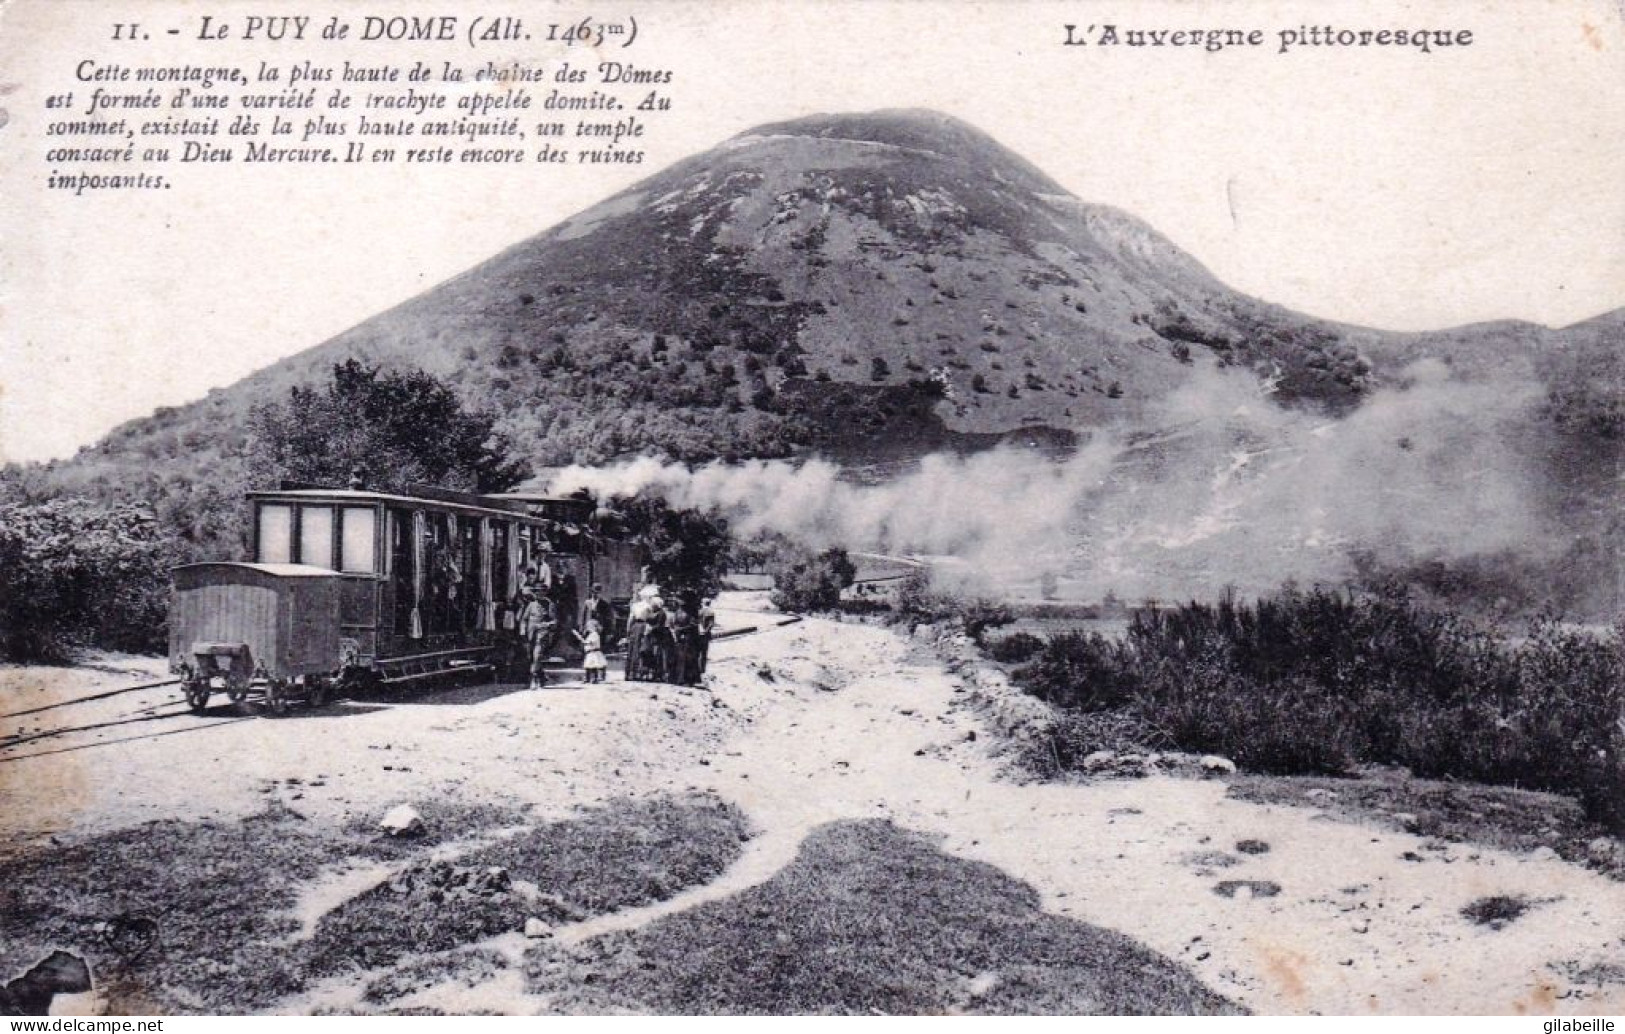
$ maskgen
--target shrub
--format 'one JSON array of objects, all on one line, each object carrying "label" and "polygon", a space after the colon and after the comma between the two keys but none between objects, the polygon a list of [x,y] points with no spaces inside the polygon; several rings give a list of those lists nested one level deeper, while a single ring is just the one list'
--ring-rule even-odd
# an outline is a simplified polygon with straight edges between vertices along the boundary
[{"label": "shrub", "polygon": [[1423,607],[1399,594],[1358,597],[1319,588],[1307,593],[1290,589],[1247,605],[1227,600],[1137,612],[1123,641],[1078,634],[1056,636],[1015,677],[1030,693],[1071,712],[1129,714],[1163,731],[1180,749],[1226,754],[1247,770],[1275,773],[1338,773],[1360,762],[1403,765],[1419,775],[1565,792],[1577,796],[1592,818],[1625,830],[1625,732],[1619,719],[1625,698],[1625,648],[1618,632],[1602,636],[1543,619],[1521,640],[1502,640],[1456,616]]},{"label": "shrub", "polygon": [[842,591],[854,582],[856,570],[844,549],[833,548],[811,556],[803,556],[784,563],[775,573],[775,589],[771,601],[782,610],[804,612],[833,609],[839,605]]},{"label": "shrub", "polygon": [[1044,640],[1037,636],[1023,632],[1018,632],[1011,635],[988,641],[986,651],[993,659],[1002,663],[1021,663],[1029,660],[1044,649]]},{"label": "shrub", "polygon": [[966,634],[980,643],[987,629],[1008,624],[1014,619],[1009,609],[964,587],[945,588],[935,583],[928,568],[914,568],[902,579],[897,591],[895,611],[903,621],[918,623],[957,622],[964,628]]},{"label": "shrub", "polygon": [[18,504],[0,507],[0,657],[17,662],[64,662],[85,645],[136,651],[161,649],[164,641],[167,599],[167,570],[172,558],[151,511],[133,506],[100,506],[81,499],[61,498],[38,504]]}]

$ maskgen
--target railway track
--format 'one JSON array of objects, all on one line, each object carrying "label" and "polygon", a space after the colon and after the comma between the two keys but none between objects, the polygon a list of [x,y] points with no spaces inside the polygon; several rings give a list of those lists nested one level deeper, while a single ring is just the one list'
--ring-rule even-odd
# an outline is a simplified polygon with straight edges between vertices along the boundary
[{"label": "railway track", "polygon": [[[194,713],[182,698],[155,703],[102,720],[15,732],[0,737],[0,764],[98,747],[129,743],[186,732],[218,727],[256,719],[261,709],[254,703],[220,704],[202,714]],[[0,715],[0,720],[17,719],[60,709],[94,703],[127,694],[181,685],[179,679],[167,679],[86,695]],[[102,730],[181,720],[185,724],[132,736],[69,744],[47,750],[51,742]],[[727,641],[791,625],[803,620],[799,615],[726,630],[714,636],[712,641]],[[36,748],[20,754],[12,752],[31,744]]]},{"label": "railway track", "polygon": [[142,690],[158,688],[180,684],[180,679],[169,679],[70,699],[32,708],[0,715],[0,720],[23,717],[63,707],[95,701]]}]

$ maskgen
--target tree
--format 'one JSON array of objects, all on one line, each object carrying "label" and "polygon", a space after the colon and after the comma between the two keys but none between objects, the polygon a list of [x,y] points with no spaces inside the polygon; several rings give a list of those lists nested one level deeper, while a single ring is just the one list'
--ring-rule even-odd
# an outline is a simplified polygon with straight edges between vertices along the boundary
[{"label": "tree", "polygon": [[70,660],[79,648],[89,645],[126,650],[154,650],[162,646],[167,602],[166,570],[172,558],[150,511],[139,506],[108,506],[66,496],[41,503],[0,506],[0,657],[19,662]]},{"label": "tree", "polygon": [[845,550],[838,548],[831,548],[817,554],[791,560],[775,573],[775,589],[771,601],[782,610],[804,612],[833,609],[839,605],[842,591],[854,583],[856,570]]},{"label": "tree", "polygon": [[492,415],[466,409],[452,388],[424,371],[386,372],[353,359],[334,365],[331,382],[323,388],[293,387],[286,402],[258,407],[250,418],[256,465],[279,477],[328,485],[345,485],[357,472],[369,488],[401,490],[414,483],[481,492],[505,491],[523,479],[524,472],[504,455],[506,443],[495,430]]},{"label": "tree", "polygon": [[684,589],[710,594],[720,587],[731,543],[728,521],[717,512],[674,508],[662,496],[638,495],[610,499],[610,507],[620,514],[624,530],[646,549],[651,576],[667,590]]}]

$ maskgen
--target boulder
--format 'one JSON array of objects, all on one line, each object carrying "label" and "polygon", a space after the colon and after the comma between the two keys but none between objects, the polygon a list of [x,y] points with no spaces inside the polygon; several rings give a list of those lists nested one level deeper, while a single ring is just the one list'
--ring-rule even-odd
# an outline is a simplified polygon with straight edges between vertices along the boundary
[{"label": "boulder", "polygon": [[1548,846],[1542,845],[1530,853],[1528,857],[1530,861],[1551,861],[1558,860],[1559,856],[1555,850]]},{"label": "boulder", "polygon": [[20,977],[0,985],[0,1016],[48,1016],[52,1000],[57,994],[77,994],[92,990],[91,973],[86,963],[81,957],[59,949],[35,965]]},{"label": "boulder", "polygon": [[1199,761],[1200,767],[1205,774],[1217,776],[1234,774],[1237,770],[1235,763],[1229,759],[1215,755],[1205,755]]},{"label": "boulder", "polygon": [[511,880],[509,888],[510,892],[516,897],[526,902],[535,902],[541,899],[542,895],[539,887],[534,882],[526,880]]},{"label": "boulder", "polygon": [[400,804],[388,810],[379,821],[380,830],[391,837],[421,836],[425,829],[423,820],[419,812],[409,804]]},{"label": "boulder", "polygon": [[532,916],[526,919],[523,930],[524,936],[529,939],[539,939],[551,937],[553,932],[551,926],[540,918]]},{"label": "boulder", "polygon": [[1116,760],[1116,754],[1108,750],[1098,750],[1086,756],[1083,760],[1083,766],[1086,771],[1094,772],[1103,770],[1112,767]]}]

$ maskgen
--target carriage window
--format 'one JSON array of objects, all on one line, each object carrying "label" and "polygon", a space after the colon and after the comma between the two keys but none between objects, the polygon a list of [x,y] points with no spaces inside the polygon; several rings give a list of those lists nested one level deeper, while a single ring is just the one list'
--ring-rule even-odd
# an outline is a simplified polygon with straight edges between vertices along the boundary
[{"label": "carriage window", "polygon": [[263,563],[289,563],[292,557],[292,507],[285,504],[263,504],[259,507],[258,540],[256,547],[256,558]]},{"label": "carriage window", "polygon": [[300,562],[307,565],[328,568],[333,566],[333,529],[334,512],[331,506],[303,506],[300,515]]},{"label": "carriage window", "polygon": [[375,513],[371,507],[346,507],[342,510],[340,570],[347,572],[372,573],[375,569],[374,555]]}]

